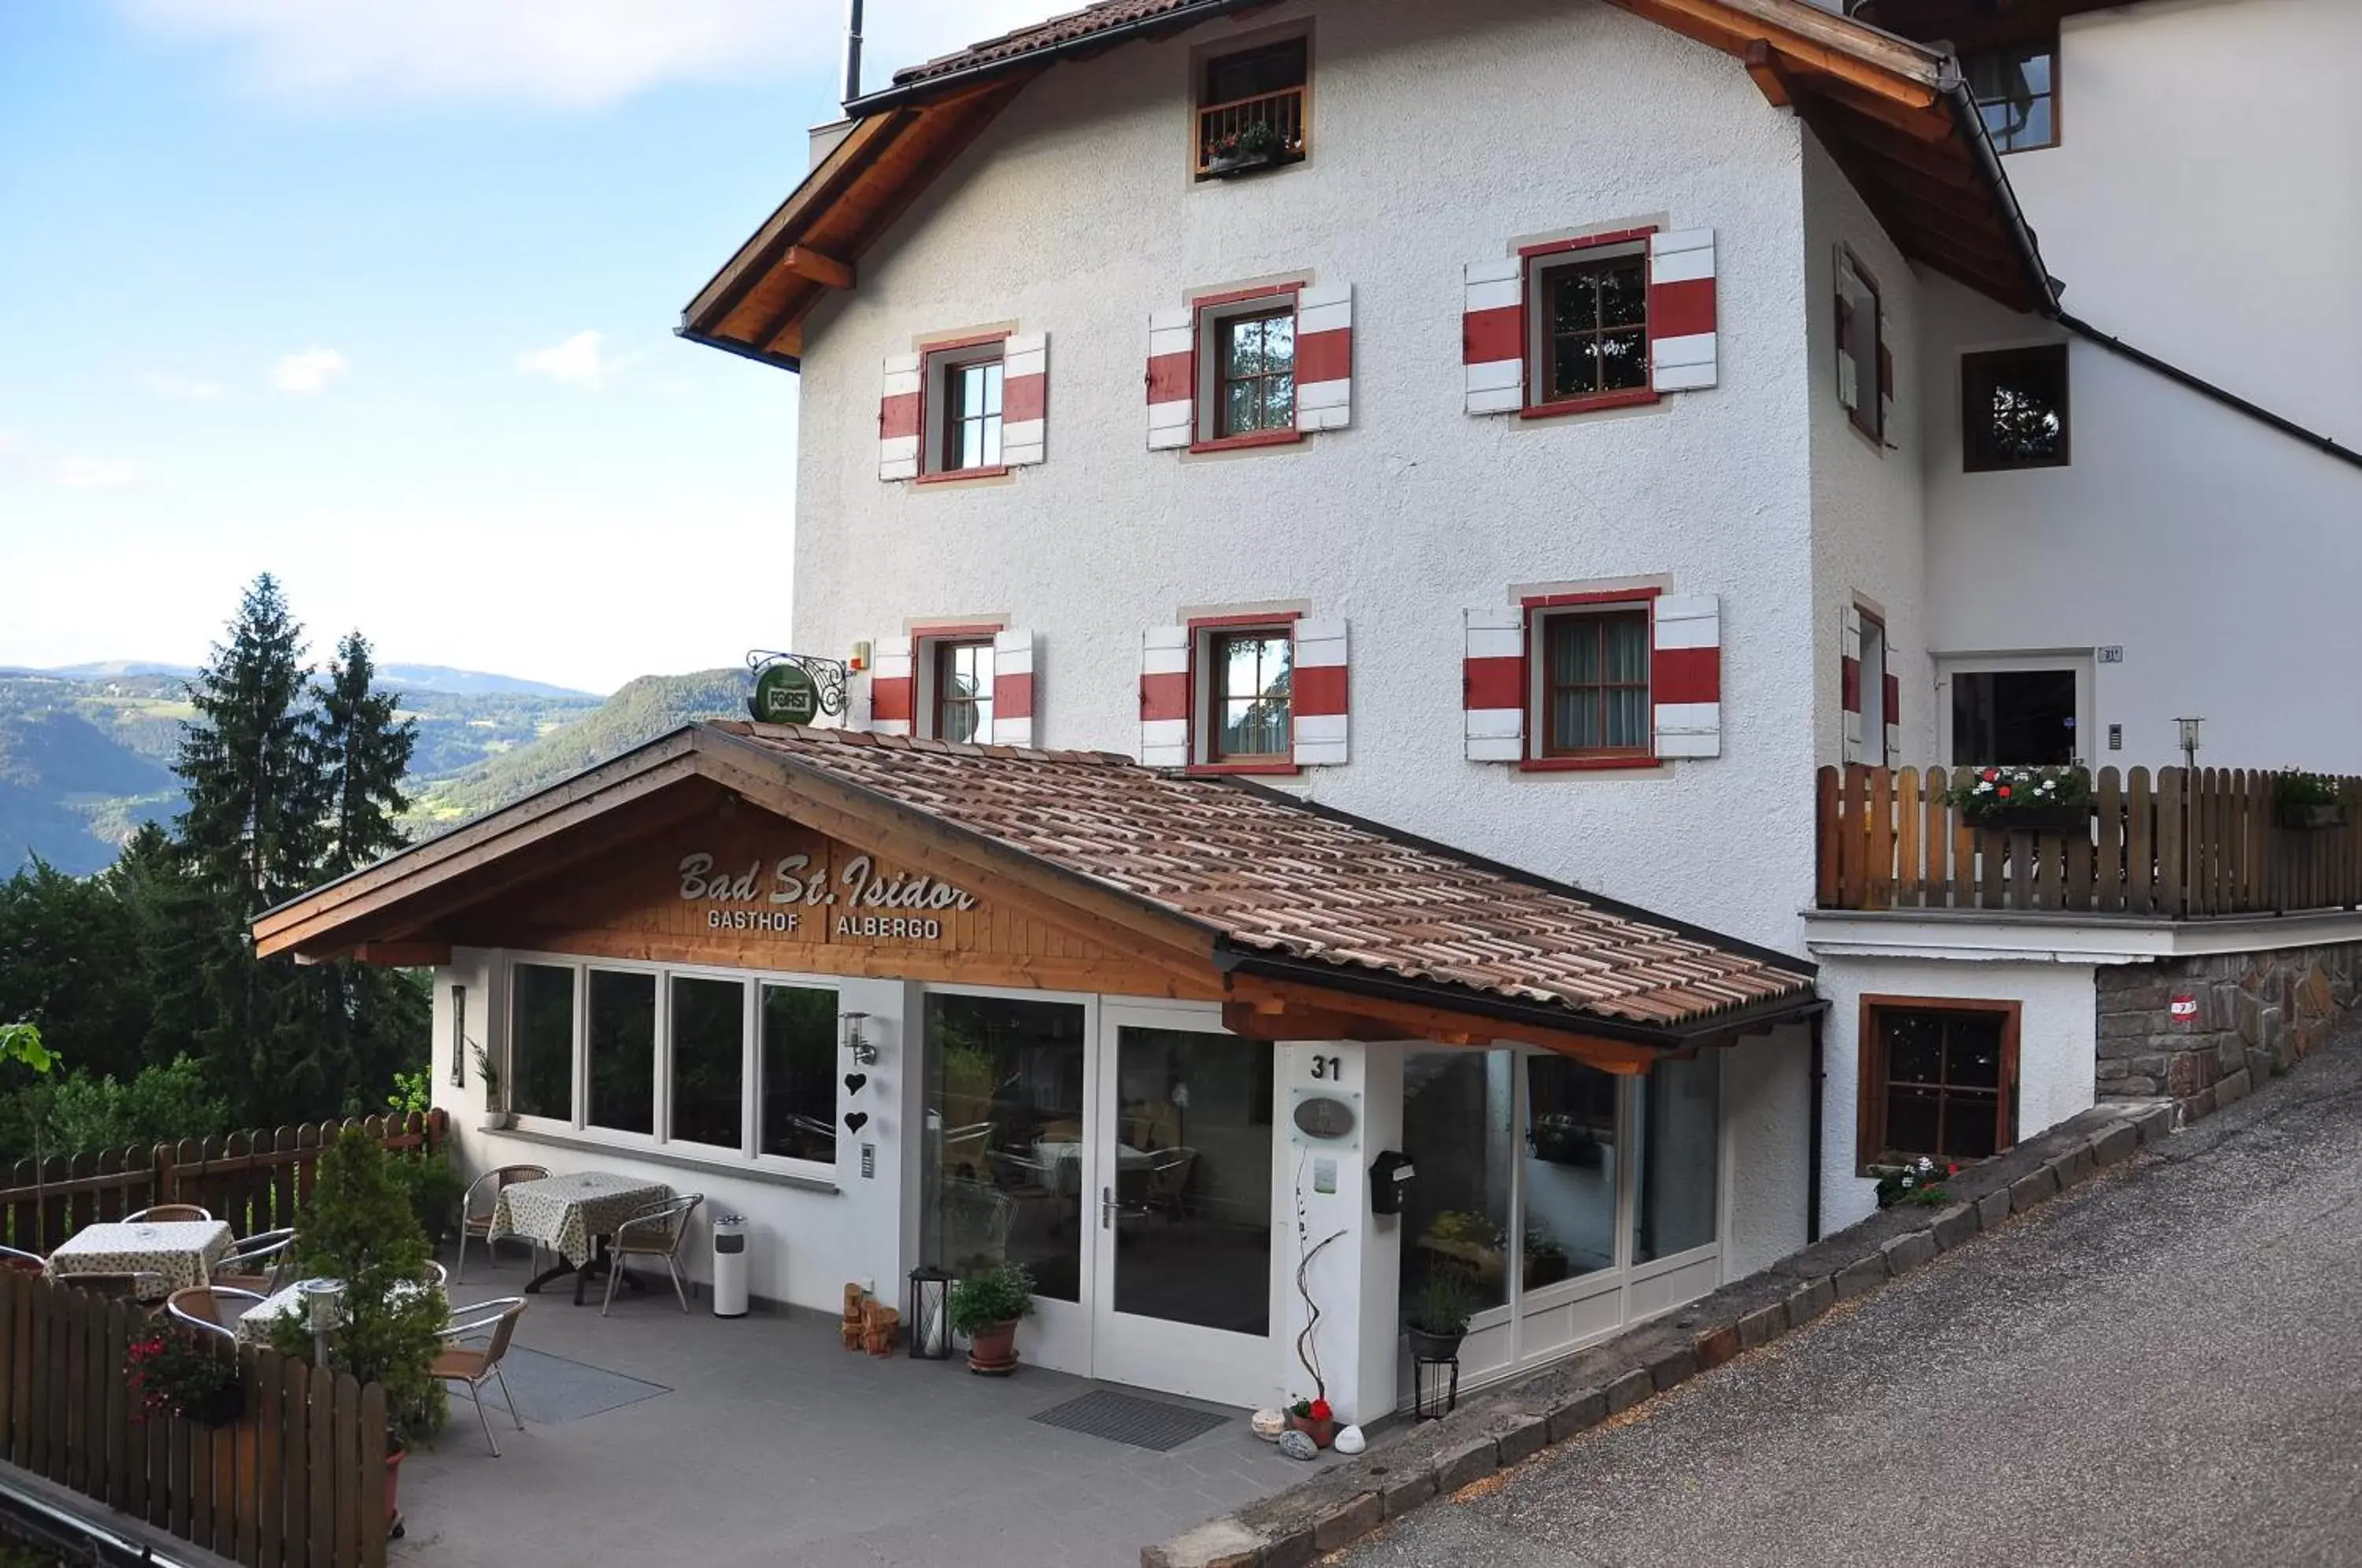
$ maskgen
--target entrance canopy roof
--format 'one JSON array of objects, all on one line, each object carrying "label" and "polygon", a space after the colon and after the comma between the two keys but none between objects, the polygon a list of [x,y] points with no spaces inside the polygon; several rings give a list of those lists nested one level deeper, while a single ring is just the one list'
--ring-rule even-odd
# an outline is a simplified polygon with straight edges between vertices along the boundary
[{"label": "entrance canopy roof", "polygon": [[[1810,965],[1242,781],[1179,776],[1108,755],[984,748],[818,729],[711,723],[690,726],[554,788],[265,912],[254,926],[259,953],[436,963],[453,945],[534,946],[556,905],[530,889],[618,864],[624,848],[691,823],[736,822],[739,804],[865,856],[864,890],[818,878],[809,901],[836,908],[1004,910],[1071,934],[1036,963],[1017,941],[976,937],[967,950],[823,947],[829,919],[805,926],[797,963],[855,971],[1159,994],[1223,1001],[1233,1031],[1270,1039],[1430,1038],[1461,1044],[1515,1040],[1555,1048],[1617,1071],[1642,1071],[1657,1054],[1719,1043],[1818,1010]],[[891,900],[886,867],[900,867],[910,899]],[[955,906],[944,885],[976,891]]]}]

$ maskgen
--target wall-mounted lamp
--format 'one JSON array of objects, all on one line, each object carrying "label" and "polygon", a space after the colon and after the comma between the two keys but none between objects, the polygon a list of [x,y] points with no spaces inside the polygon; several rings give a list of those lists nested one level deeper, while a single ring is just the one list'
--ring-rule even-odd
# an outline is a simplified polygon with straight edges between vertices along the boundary
[{"label": "wall-mounted lamp", "polygon": [[863,1023],[869,1015],[865,1012],[848,1012],[840,1015],[846,1024],[846,1045],[855,1065],[865,1066],[876,1065],[878,1059],[878,1051],[877,1046],[866,1041],[863,1034]]}]

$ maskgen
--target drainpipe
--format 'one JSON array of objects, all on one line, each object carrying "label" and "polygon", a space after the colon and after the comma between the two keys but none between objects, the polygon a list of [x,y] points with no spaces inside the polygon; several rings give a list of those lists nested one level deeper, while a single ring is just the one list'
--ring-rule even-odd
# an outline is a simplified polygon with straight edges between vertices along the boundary
[{"label": "drainpipe", "polygon": [[844,56],[844,104],[848,106],[861,96],[864,0],[848,0],[847,30]]},{"label": "drainpipe", "polygon": [[1821,1238],[1821,1210],[1825,1081],[1824,1029],[1826,1011],[1815,1013],[1810,1021],[1811,1057],[1809,1076],[1808,1157],[1806,1189],[1806,1245],[1816,1242]]}]

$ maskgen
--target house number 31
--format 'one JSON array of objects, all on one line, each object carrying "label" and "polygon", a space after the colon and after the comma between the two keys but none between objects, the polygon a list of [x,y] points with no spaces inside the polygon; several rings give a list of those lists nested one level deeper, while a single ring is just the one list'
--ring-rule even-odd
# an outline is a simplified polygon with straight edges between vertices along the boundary
[{"label": "house number 31", "polygon": [[1340,1081],[1342,1077],[1341,1056],[1334,1055],[1316,1055],[1311,1057],[1311,1076],[1314,1080]]}]

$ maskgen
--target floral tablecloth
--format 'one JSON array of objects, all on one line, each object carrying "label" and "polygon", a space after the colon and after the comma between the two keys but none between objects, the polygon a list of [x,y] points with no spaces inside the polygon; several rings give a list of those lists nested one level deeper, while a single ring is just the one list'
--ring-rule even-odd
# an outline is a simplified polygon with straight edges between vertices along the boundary
[{"label": "floral tablecloth", "polygon": [[[286,1286],[248,1309],[240,1316],[234,1331],[238,1342],[264,1346],[270,1344],[272,1323],[283,1314],[306,1318],[310,1309],[304,1294],[304,1280]],[[440,1286],[422,1285],[397,1285],[396,1294],[425,1288],[433,1288],[441,1293]]]},{"label": "floral tablecloth", "polygon": [[160,1299],[173,1290],[209,1284],[211,1269],[228,1254],[234,1242],[229,1225],[222,1220],[149,1222],[104,1222],[84,1227],[52,1252],[45,1270],[52,1279],[89,1274],[146,1274],[158,1277],[140,1291],[143,1299]]},{"label": "floral tablecloth", "polygon": [[500,1189],[489,1229],[491,1237],[513,1236],[534,1240],[559,1253],[579,1270],[594,1256],[596,1237],[612,1235],[624,1220],[644,1208],[672,1197],[668,1186],[615,1173],[588,1172],[513,1183]]}]

